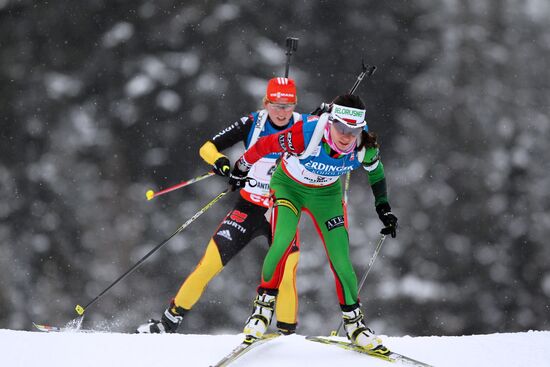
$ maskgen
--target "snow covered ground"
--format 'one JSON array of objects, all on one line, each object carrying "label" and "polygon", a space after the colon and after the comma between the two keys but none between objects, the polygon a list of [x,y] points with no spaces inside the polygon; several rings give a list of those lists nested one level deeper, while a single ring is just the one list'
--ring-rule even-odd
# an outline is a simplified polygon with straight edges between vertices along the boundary
[{"label": "snow covered ground", "polygon": [[[107,366],[169,366],[196,367],[213,365],[242,340],[242,335],[138,335],[134,334],[69,332],[51,333],[20,331],[0,329],[0,345],[2,365],[11,367],[20,366],[90,367]],[[550,331],[529,331],[531,332],[453,337],[384,337],[385,344],[394,350],[408,356],[436,366],[460,367],[487,366],[550,367]],[[335,347],[307,341],[303,336],[295,335],[279,338],[258,347],[234,363],[235,367],[255,366],[272,367],[310,366],[317,367],[356,366],[389,367],[387,362]]]}]

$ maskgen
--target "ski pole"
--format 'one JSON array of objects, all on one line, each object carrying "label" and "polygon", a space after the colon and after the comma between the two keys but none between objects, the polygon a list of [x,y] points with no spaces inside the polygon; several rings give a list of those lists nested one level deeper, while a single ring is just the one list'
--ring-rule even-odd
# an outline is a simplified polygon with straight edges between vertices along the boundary
[{"label": "ski pole", "polygon": [[112,283],[94,298],[90,301],[84,306],[78,305],[78,304],[74,307],[78,315],[82,316],[88,307],[89,307],[102,297],[109,290],[123,279],[130,274],[135,270],[148,258],[155,252],[167,243],[171,239],[176,235],[182,231],[210,208],[225,195],[228,193],[228,188],[219,194],[201,209],[182,225],[172,234],[166,239],[159,244],[150,251],[143,257],[134,265]]},{"label": "ski pole", "polygon": [[214,175],[214,171],[210,171],[201,175],[186,181],[184,181],[168,188],[155,193],[153,190],[149,190],[146,192],[146,196],[147,200],[151,200],[156,197],[187,186],[204,179],[210,177]]},{"label": "ski pole", "polygon": [[[371,258],[367,267],[366,271],[363,276],[358,287],[357,294],[359,294],[373,265],[375,260],[385,240],[386,236],[385,234],[382,234],[378,242],[374,252]],[[343,320],[342,320],[339,325],[337,329],[332,331],[331,334],[333,336],[337,336],[339,333],[343,325]]]},{"label": "ski pole", "polygon": [[[362,68],[360,73],[357,77],[353,85],[348,94],[352,95],[355,92],[365,76],[370,76],[375,73],[376,67],[375,65],[370,66],[366,65],[362,59]],[[328,103],[323,102],[319,107],[310,113],[310,114],[319,116],[323,113],[330,111],[332,106],[332,102]]]},{"label": "ski pole", "polygon": [[376,68],[374,65],[370,66],[365,65],[364,60],[362,60],[362,70],[361,72],[358,76],[354,84],[350,90],[349,93],[351,95],[354,93],[362,81],[365,76],[369,76],[369,77],[375,72]]},{"label": "ski pole", "polygon": [[347,172],[345,176],[344,191],[343,196],[343,200],[344,220],[345,228],[349,230],[348,210],[347,211],[348,203],[348,196],[349,188],[350,184],[351,172]]},{"label": "ski pole", "polygon": [[[372,66],[368,67],[365,64],[363,59],[362,62],[362,71],[361,71],[349,92],[350,96],[354,93],[362,81],[365,76],[370,76],[376,71],[376,66]],[[346,229],[347,227],[348,220],[347,213],[347,206],[351,172],[347,172],[346,175],[346,180],[344,188],[344,206]],[[323,103],[321,106],[323,109]]]},{"label": "ski pole", "polygon": [[[369,77],[374,74],[375,70],[376,70],[376,66],[372,65],[373,66],[367,66],[362,59],[362,68],[361,72],[357,77],[357,78],[349,92],[350,96],[355,92],[365,76]],[[346,174],[346,182],[344,192],[344,204],[347,208],[347,202],[350,180],[351,171]]]},{"label": "ski pole", "polygon": [[293,51],[297,51],[298,44],[299,38],[287,37],[286,42],[287,51],[286,52],[287,60],[286,58],[285,73],[285,78],[288,78],[289,72],[290,62],[291,56]]}]

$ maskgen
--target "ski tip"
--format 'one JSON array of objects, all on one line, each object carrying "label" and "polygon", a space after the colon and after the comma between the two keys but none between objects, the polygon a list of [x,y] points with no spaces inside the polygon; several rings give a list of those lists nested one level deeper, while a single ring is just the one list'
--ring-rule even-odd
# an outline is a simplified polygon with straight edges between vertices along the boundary
[{"label": "ski tip", "polygon": [[60,328],[53,326],[42,324],[38,324],[34,322],[33,321],[33,325],[37,330],[45,332],[60,331]]}]

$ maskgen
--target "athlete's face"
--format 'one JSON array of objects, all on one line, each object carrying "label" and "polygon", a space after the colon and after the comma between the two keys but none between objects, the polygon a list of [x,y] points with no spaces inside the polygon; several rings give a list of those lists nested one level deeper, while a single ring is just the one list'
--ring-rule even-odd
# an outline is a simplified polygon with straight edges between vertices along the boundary
[{"label": "athlete's face", "polygon": [[332,140],[338,149],[345,151],[349,149],[354,143],[357,139],[358,135],[350,133],[336,127],[335,124],[331,124],[330,128],[330,132]]},{"label": "athlete's face", "polygon": [[288,124],[291,118],[295,108],[295,104],[283,104],[273,103],[266,101],[264,104],[264,108],[267,110],[271,121],[276,125],[282,127]]}]

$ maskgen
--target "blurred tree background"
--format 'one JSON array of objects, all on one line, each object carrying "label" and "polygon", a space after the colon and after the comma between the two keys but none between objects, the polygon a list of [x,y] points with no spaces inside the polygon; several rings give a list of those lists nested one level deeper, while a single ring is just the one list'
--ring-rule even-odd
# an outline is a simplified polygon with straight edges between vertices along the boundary
[{"label": "blurred tree background", "polygon": [[[299,85],[299,111],[311,111],[320,103],[349,90],[359,72],[362,58],[379,68],[357,91],[367,103],[368,126],[379,134],[393,208],[401,221],[397,239],[388,238],[361,295],[370,325],[382,335],[452,335],[550,329],[550,246],[550,144],[550,4],[546,1],[435,0],[378,2],[373,0],[267,2],[257,1],[90,0],[85,2],[63,1],[0,0],[0,328],[31,329],[31,320],[62,324],[75,317],[74,305],[84,305],[226,187],[224,180],[214,178],[148,202],[145,190],[165,188],[208,170],[197,150],[212,134],[260,106],[267,79],[284,74],[286,36],[301,39],[289,72]],[[208,240],[235,198],[226,197],[86,311],[87,326],[128,332],[150,317],[158,317],[200,258]],[[212,283],[181,328],[186,333],[240,333],[255,292],[266,245],[261,238],[246,248]],[[301,259],[298,272],[300,334],[325,334],[338,325],[340,315],[332,277],[323,250],[308,218],[304,216]],[[352,174],[350,209],[352,254],[358,277],[363,275],[381,230],[365,174]],[[234,158],[243,151],[240,145],[229,153]]]}]

